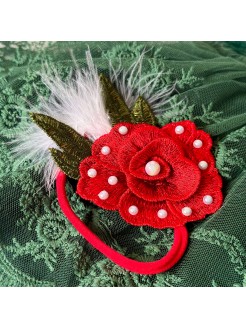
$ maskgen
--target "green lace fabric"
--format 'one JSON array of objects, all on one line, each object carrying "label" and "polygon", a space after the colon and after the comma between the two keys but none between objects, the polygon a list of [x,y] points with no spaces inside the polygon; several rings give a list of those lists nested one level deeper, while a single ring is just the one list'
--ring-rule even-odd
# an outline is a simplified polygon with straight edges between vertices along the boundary
[{"label": "green lace fabric", "polygon": [[[246,43],[241,42],[64,42],[1,42],[0,50],[0,286],[206,286],[246,286],[246,187]],[[170,102],[160,110],[156,116],[161,125],[174,121],[189,119],[212,135],[214,143],[213,153],[216,158],[217,167],[223,179],[224,202],[221,209],[204,220],[191,223],[187,225],[190,235],[189,246],[182,260],[168,272],[156,275],[139,275],[124,270],[111,262],[88,244],[71,225],[61,211],[57,203],[55,187],[49,194],[42,185],[42,174],[27,162],[18,167],[18,160],[12,155],[10,141],[20,133],[27,118],[26,110],[30,104],[39,107],[40,95],[49,98],[49,91],[41,81],[39,73],[45,63],[55,68],[64,80],[70,77],[75,65],[70,52],[76,57],[78,67],[86,67],[85,52],[89,47],[98,71],[108,75],[109,61],[116,67],[120,64],[127,69],[144,51],[143,70],[146,75],[163,71],[156,84],[156,91],[176,84],[175,90],[170,97]],[[78,216],[106,243],[129,257],[143,261],[149,261],[162,257],[171,247],[173,240],[173,231],[130,226],[116,212],[103,210],[79,198],[74,192],[74,187],[70,181],[67,186],[69,200]]]}]

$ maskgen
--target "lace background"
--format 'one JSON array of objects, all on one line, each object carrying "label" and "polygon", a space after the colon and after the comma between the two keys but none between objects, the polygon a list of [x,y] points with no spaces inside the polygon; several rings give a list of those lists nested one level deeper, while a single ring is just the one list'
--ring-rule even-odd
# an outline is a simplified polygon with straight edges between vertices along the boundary
[{"label": "lace background", "polygon": [[[0,286],[200,286],[246,286],[246,210],[246,173],[246,42],[240,42],[116,42],[1,42],[0,50]],[[190,242],[186,253],[180,262],[168,272],[152,276],[130,273],[115,265],[94,249],[80,236],[63,215],[57,203],[55,188],[50,195],[41,186],[42,176],[27,163],[17,170],[16,159],[11,155],[8,143],[21,129],[26,116],[27,101],[37,106],[39,105],[38,93],[48,98],[49,92],[40,79],[38,73],[45,62],[56,67],[64,80],[69,77],[74,64],[71,58],[71,49],[80,67],[85,67],[85,55],[88,45],[99,71],[107,74],[109,59],[116,67],[121,60],[123,66],[127,68],[145,51],[143,69],[146,74],[162,70],[166,72],[158,81],[156,89],[171,86],[176,82],[176,91],[172,94],[170,102],[157,117],[160,124],[187,119],[193,120],[197,125],[212,135],[214,142],[213,150],[219,171],[224,181],[224,204],[220,210],[203,221],[187,224],[190,235]],[[127,256],[140,260],[148,261],[159,258],[172,246],[173,234],[171,229],[157,230],[145,227],[133,227],[124,222],[116,212],[102,210],[87,202],[83,202],[74,192],[73,186],[68,183],[69,200],[78,215],[102,240]]]}]

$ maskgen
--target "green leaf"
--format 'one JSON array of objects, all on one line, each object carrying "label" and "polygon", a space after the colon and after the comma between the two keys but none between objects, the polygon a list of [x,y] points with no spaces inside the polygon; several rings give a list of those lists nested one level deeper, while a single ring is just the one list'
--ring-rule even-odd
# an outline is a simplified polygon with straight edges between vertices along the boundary
[{"label": "green leaf", "polygon": [[134,105],[132,109],[132,115],[134,118],[136,123],[146,123],[154,125],[156,124],[156,120],[154,115],[148,103],[140,96],[139,96]]},{"label": "green leaf", "polygon": [[30,115],[34,122],[41,128],[42,128],[51,139],[54,140],[57,145],[66,152],[72,154],[81,159],[90,156],[91,152],[91,142],[87,139],[82,136],[69,126],[65,124],[60,122],[53,118],[43,114],[31,113]]},{"label": "green leaf", "polygon": [[29,113],[32,119],[62,150],[51,149],[51,153],[55,161],[62,170],[69,176],[77,179],[79,176],[79,170],[78,172],[79,163],[85,158],[91,155],[91,142],[87,139],[82,136],[73,129],[67,125],[58,121],[53,118],[43,114],[33,113]]},{"label": "green leaf", "polygon": [[74,157],[71,157],[71,155],[65,153],[53,148],[51,148],[50,151],[53,158],[60,169],[68,176],[76,180],[78,180],[80,176],[79,169],[80,160]]},{"label": "green leaf", "polygon": [[102,89],[106,109],[110,117],[112,125],[114,125],[121,122],[129,122],[134,123],[130,112],[122,97],[118,92],[117,90],[110,81],[110,80],[105,77],[105,76],[101,74],[100,77],[100,81]]}]

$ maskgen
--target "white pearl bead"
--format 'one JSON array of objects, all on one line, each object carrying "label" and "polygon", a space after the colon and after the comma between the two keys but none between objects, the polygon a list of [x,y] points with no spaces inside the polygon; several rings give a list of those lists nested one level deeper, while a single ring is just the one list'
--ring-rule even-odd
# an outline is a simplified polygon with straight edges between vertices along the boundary
[{"label": "white pearl bead", "polygon": [[97,173],[98,172],[94,169],[92,168],[87,171],[87,175],[91,178],[92,178],[96,177]]},{"label": "white pearl bead", "polygon": [[175,133],[178,134],[182,134],[184,131],[184,127],[180,125],[179,125],[175,127]]},{"label": "white pearl bead", "polygon": [[118,180],[119,179],[115,176],[111,176],[108,178],[108,182],[110,185],[114,185],[117,184]]},{"label": "white pearl bead", "polygon": [[198,139],[193,142],[193,146],[196,148],[201,148],[203,144],[204,143],[200,140]]},{"label": "white pearl bead", "polygon": [[107,191],[104,190],[102,191],[98,194],[98,196],[101,200],[105,200],[108,199],[109,195]]},{"label": "white pearl bead", "polygon": [[192,213],[192,209],[189,207],[186,207],[182,208],[182,214],[185,216],[190,216]]},{"label": "white pearl bead", "polygon": [[121,126],[121,128],[120,126],[118,130],[121,135],[126,135],[128,132],[128,128],[125,126]]},{"label": "white pearl bead", "polygon": [[149,161],[145,166],[145,171],[147,174],[147,175],[151,176],[155,176],[159,174],[161,168],[159,163],[155,161]]},{"label": "white pearl bead", "polygon": [[203,203],[207,205],[208,205],[212,204],[213,200],[213,197],[210,195],[205,195],[203,198]]},{"label": "white pearl bead", "polygon": [[167,211],[163,209],[160,209],[157,214],[159,218],[161,218],[162,219],[167,217]]},{"label": "white pearl bead", "polygon": [[101,153],[104,155],[108,155],[111,151],[109,147],[107,146],[103,146],[101,150]]},{"label": "white pearl bead", "polygon": [[208,167],[208,163],[205,161],[201,161],[198,163],[198,167],[202,170],[206,170]]},{"label": "white pearl bead", "polygon": [[132,215],[134,215],[138,214],[138,207],[134,205],[133,205],[129,207],[128,212]]}]

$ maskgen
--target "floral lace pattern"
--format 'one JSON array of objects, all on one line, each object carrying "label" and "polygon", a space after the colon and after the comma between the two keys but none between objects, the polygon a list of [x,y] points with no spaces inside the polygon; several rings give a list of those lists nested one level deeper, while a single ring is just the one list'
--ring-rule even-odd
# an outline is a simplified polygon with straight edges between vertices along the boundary
[{"label": "floral lace pattern", "polygon": [[[214,140],[214,147],[212,151],[215,156],[218,170],[226,181],[224,190],[225,200],[221,211],[210,216],[202,222],[190,223],[188,227],[191,233],[191,242],[183,261],[168,272],[153,276],[147,276],[130,273],[113,264],[88,245],[62,214],[57,203],[55,189],[49,195],[42,186],[41,174],[36,167],[30,167],[30,163],[23,163],[21,169],[17,169],[17,159],[11,154],[9,141],[24,127],[27,118],[26,111],[29,103],[39,106],[39,95],[48,98],[49,92],[42,82],[38,73],[44,63],[54,66],[60,75],[65,79],[72,74],[71,69],[74,65],[67,48],[71,48],[81,68],[85,63],[84,52],[87,48],[87,43],[14,42],[0,43],[0,125],[1,130],[0,159],[0,190],[1,194],[0,209],[0,286],[183,286],[246,286],[246,241],[244,235],[243,217],[245,212],[243,207],[246,202],[245,186],[246,148],[245,130],[246,116],[244,112],[245,69],[246,59],[241,52],[241,63],[226,55],[229,48],[228,44],[222,49],[210,43],[206,51],[206,43],[143,43],[133,42],[105,43],[91,43],[90,47],[95,63],[101,71],[107,72],[109,59],[116,64],[121,62],[124,67],[128,67],[145,51],[143,71],[146,75],[164,71],[159,77],[155,88],[168,88],[175,83],[175,88],[166,107],[155,113],[160,125],[183,120],[192,120],[199,127],[211,134]],[[68,184],[68,196],[73,209],[100,238],[112,247],[132,258],[146,261],[157,259],[170,249],[173,241],[172,230],[156,230],[149,227],[132,227],[122,220],[118,213],[100,209],[75,194],[75,187],[72,180]],[[214,269],[204,274],[200,273],[208,266]],[[236,57],[237,53],[231,48],[229,53]]]}]

